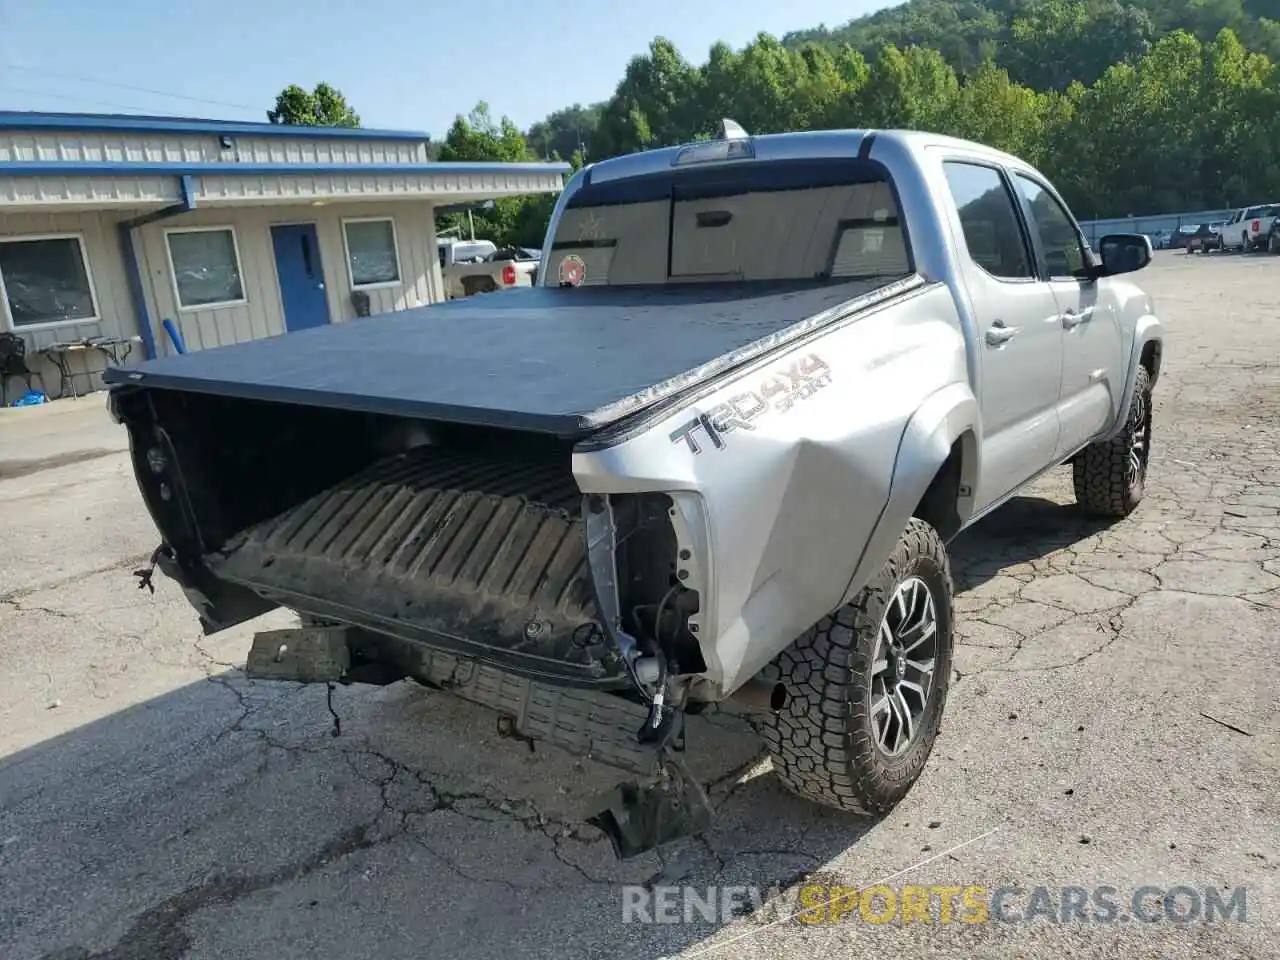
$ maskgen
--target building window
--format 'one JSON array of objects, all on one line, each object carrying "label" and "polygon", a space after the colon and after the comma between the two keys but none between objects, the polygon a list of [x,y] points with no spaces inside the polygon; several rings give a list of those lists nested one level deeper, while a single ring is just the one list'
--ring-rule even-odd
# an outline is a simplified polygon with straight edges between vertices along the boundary
[{"label": "building window", "polygon": [[3,288],[8,325],[14,328],[27,328],[95,321],[99,318],[94,290],[85,255],[83,239],[77,235],[44,236],[0,239],[0,284]]},{"label": "building window", "polygon": [[166,236],[176,298],[180,309],[200,309],[244,303],[245,299],[238,247],[233,229],[225,227],[166,231]]},{"label": "building window", "polygon": [[349,276],[353,288],[399,284],[401,280],[394,222],[389,218],[348,220],[343,223]]}]

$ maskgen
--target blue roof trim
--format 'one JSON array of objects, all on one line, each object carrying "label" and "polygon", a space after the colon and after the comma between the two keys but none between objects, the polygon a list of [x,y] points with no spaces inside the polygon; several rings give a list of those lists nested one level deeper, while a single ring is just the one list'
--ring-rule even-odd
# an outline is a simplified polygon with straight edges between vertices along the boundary
[{"label": "blue roof trim", "polygon": [[437,162],[418,164],[386,164],[324,163],[306,164],[206,162],[38,161],[0,161],[0,175],[39,176],[218,176],[364,174],[389,175],[464,175],[502,173],[565,173],[571,169],[568,163]]},{"label": "blue roof trim", "polygon": [[431,138],[426,132],[352,128],[295,126],[237,121],[210,120],[190,118],[102,114],[52,113],[18,111],[0,111],[0,130],[27,130],[35,132],[78,131],[230,135],[316,139],[351,139],[371,141],[426,141]]}]

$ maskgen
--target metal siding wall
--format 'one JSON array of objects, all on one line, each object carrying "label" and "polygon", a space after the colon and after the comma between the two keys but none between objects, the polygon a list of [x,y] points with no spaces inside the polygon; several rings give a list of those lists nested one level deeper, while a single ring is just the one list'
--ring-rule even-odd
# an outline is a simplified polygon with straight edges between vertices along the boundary
[{"label": "metal siding wall", "polygon": [[200,175],[195,179],[198,202],[233,202],[250,201],[286,204],[320,199],[334,203],[348,202],[352,199],[431,199],[440,203],[560,191],[563,187],[559,174],[527,173],[420,173],[390,174],[380,173],[308,174],[302,168],[297,175]]},{"label": "metal siding wall", "polygon": [[[166,317],[175,321],[189,350],[205,349],[284,333],[282,310],[276,279],[269,227],[280,208],[248,207],[198,210],[141,227],[138,231],[138,254],[149,311],[156,328],[157,350],[162,356],[176,352],[161,325]],[[233,228],[238,249],[246,302],[240,305],[179,311],[168,257],[166,233],[170,228],[224,226]]]},{"label": "metal siding wall", "polygon": [[318,209],[308,208],[317,224],[328,287],[331,320],[339,322],[356,318],[351,299],[352,288],[349,279],[342,223],[343,219],[389,217],[394,220],[401,276],[400,286],[369,289],[371,315],[427,305],[441,298],[433,295],[432,264],[438,269],[438,256],[435,251],[434,208],[429,202],[411,201],[398,203],[332,204]]},{"label": "metal siding wall", "polygon": [[206,162],[219,160],[218,140],[214,136],[123,133],[11,131],[0,133],[0,161],[65,161]]},{"label": "metal siding wall", "polygon": [[[42,373],[50,398],[58,395],[59,373],[52,363],[36,355],[35,351],[52,343],[94,336],[132,336],[138,334],[136,315],[129,294],[127,278],[115,223],[131,215],[131,210],[109,213],[9,213],[0,218],[0,237],[79,232],[84,238],[84,251],[96,298],[100,321],[71,324],[31,331],[15,328],[27,344],[29,366]],[[69,369],[76,373],[75,386],[80,394],[101,387],[99,376],[106,364],[96,350],[69,355]],[[143,357],[141,344],[135,344],[132,360]],[[11,387],[17,389],[21,381],[11,381]]]},{"label": "metal siding wall", "polygon": [[71,206],[76,204],[133,206],[144,204],[171,203],[181,198],[177,177],[59,177],[0,176],[0,210],[7,206],[30,206],[34,205]]},{"label": "metal siding wall", "polygon": [[233,136],[231,148],[223,149],[216,134],[182,134],[6,131],[0,133],[0,161],[75,161],[313,163],[422,163],[427,161],[425,142],[412,140],[392,141],[326,140]]},{"label": "metal siding wall", "polygon": [[331,140],[313,140],[309,139],[236,137],[231,150],[223,151],[216,159],[253,163],[341,163],[414,164],[427,162],[426,144],[418,141],[368,141],[337,139]]},{"label": "metal siding wall", "polygon": [[428,249],[431,261],[429,277],[429,290],[432,303],[438,303],[446,300],[442,271],[439,260],[438,245],[438,236],[435,230],[435,210],[434,205],[430,212],[430,234],[428,242]]},{"label": "metal siding wall", "polygon": [[[137,245],[146,301],[154,323],[157,346],[162,355],[175,352],[160,324],[165,317],[175,320],[189,350],[204,349],[284,333],[285,327],[270,230],[272,225],[311,222],[316,226],[326,286],[330,322],[342,322],[356,317],[348,274],[342,224],[344,218],[391,217],[395,222],[401,277],[399,286],[369,290],[370,311],[375,314],[425,305],[442,299],[434,224],[434,206],[424,201],[391,203],[352,203],[317,206],[268,206],[201,209],[139,228]],[[232,226],[235,230],[247,303],[241,305],[200,310],[178,311],[167,254],[165,230],[190,226]]]}]

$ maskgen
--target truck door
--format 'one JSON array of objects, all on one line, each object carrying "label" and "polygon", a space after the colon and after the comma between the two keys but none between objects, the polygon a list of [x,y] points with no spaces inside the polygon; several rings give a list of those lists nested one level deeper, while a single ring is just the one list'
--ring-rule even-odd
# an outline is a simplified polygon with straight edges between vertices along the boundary
[{"label": "truck door", "polygon": [[978,395],[983,427],[983,455],[981,475],[975,498],[978,511],[984,509],[1054,462],[1059,436],[1058,406],[1063,350],[1060,311],[1049,285],[1037,273],[1030,240],[1019,215],[1011,183],[1000,168],[978,160],[945,160],[943,167],[958,216],[956,244],[962,251],[959,262],[978,333]]},{"label": "truck door", "polygon": [[1060,311],[1063,339],[1063,364],[1058,406],[1061,428],[1057,456],[1064,459],[1099,435],[1111,422],[1120,405],[1125,369],[1121,356],[1123,343],[1118,307],[1106,284],[1091,278],[1087,270],[1088,258],[1078,225],[1064,204],[1045,183],[1023,172],[1016,172],[1013,178],[1031,228],[1040,274],[1049,284]]}]

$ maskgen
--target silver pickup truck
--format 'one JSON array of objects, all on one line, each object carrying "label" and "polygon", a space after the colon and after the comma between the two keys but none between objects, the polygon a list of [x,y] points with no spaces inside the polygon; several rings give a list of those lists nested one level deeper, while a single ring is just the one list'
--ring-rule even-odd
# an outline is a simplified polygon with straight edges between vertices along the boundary
[{"label": "silver pickup truck", "polygon": [[911,131],[834,131],[751,137],[726,120],[719,139],[608,160],[578,171],[557,201],[536,286],[110,370],[112,413],[128,427],[138,485],[163,539],[153,563],[183,586],[208,633],[283,606],[300,613],[300,628],[259,632],[246,662],[250,677],[344,683],[416,680],[496,709],[501,730],[578,751],[632,773],[588,814],[625,857],[706,826],[711,809],[685,748],[686,716],[731,700],[751,715],[781,780],[798,795],[855,814],[886,812],[908,792],[933,749],[951,673],[954,619],[947,541],[1047,471],[1069,464],[1083,510],[1124,518],[1143,498],[1163,337],[1150,298],[1126,276],[1151,261],[1144,235],[1103,236],[1094,252],[1050,183],[1025,162],[977,144]]}]

